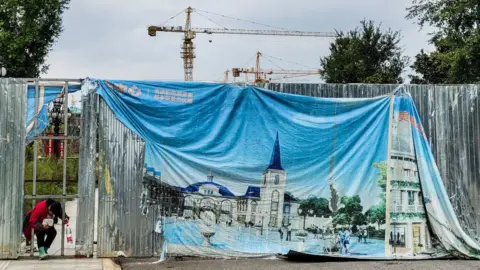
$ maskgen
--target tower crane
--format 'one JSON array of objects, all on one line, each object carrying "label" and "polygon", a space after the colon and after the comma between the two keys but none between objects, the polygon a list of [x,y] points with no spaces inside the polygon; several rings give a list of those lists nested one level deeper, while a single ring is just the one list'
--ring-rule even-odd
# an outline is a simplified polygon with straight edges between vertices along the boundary
[{"label": "tower crane", "polygon": [[312,32],[289,30],[264,30],[242,29],[214,28],[193,28],[191,25],[191,13],[197,10],[189,6],[185,11],[186,15],[186,20],[185,27],[179,26],[148,26],[148,32],[149,36],[155,37],[158,32],[183,33],[184,35],[181,54],[184,64],[184,77],[185,81],[193,81],[193,59],[196,57],[194,52],[195,48],[193,42],[197,34],[220,34],[243,35],[253,35],[276,36],[291,36],[314,37],[327,37],[334,38],[338,36],[335,32]]},{"label": "tower crane", "polygon": [[[249,74],[254,74],[255,78],[254,83],[263,83],[271,81],[265,77],[268,75],[274,75],[272,74],[281,75],[289,75],[289,77],[296,77],[314,75],[319,75],[323,73],[320,69],[304,70],[288,70],[282,69],[278,70],[268,69],[270,70],[261,69],[260,64],[260,58],[263,54],[257,50],[256,57],[256,63],[255,68],[232,68],[231,71],[234,78],[238,77],[242,74],[248,75]],[[229,69],[225,73],[225,82],[228,82],[228,75]],[[248,82],[248,76],[247,79]]]}]

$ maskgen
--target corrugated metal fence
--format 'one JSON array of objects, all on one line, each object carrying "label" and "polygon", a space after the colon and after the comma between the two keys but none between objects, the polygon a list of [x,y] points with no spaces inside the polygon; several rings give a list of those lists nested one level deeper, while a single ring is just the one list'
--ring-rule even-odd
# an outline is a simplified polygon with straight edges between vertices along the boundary
[{"label": "corrugated metal fence", "polygon": [[[460,221],[467,233],[478,240],[480,228],[480,138],[479,85],[434,86],[428,85],[405,86],[411,93],[420,115],[445,185]],[[155,219],[154,215],[142,216],[140,209],[140,195],[142,191],[143,164],[144,158],[144,142],[120,122],[104,102],[100,100],[98,124],[99,146],[99,169],[98,257],[109,257],[121,255],[139,257],[154,255],[153,230]],[[25,144],[26,80],[0,79],[0,187],[0,199],[5,202],[0,208],[0,259],[17,258],[19,254],[22,218],[21,212],[23,200],[23,179],[25,152],[17,149],[24,149]],[[83,110],[81,147],[78,220],[77,231],[77,254],[88,255],[93,254],[93,236],[95,165],[97,126],[97,110],[98,98],[95,93],[90,93],[83,99]],[[267,84],[262,87],[275,91],[317,97],[372,97],[391,93],[398,85],[344,85],[322,84]]]},{"label": "corrugated metal fence", "polygon": [[[405,85],[404,87],[409,90],[414,100],[443,180],[457,215],[465,231],[478,242],[480,235],[480,106],[479,98],[480,85],[452,85],[448,86],[432,85]],[[264,88],[279,92],[318,97],[351,97],[355,98],[380,96],[391,93],[399,85],[335,84],[305,84],[279,83],[260,85]]]},{"label": "corrugated metal fence", "polygon": [[79,179],[78,188],[77,228],[76,233],[76,255],[85,256],[89,257],[93,255],[94,249],[94,242],[95,200],[96,200],[95,193],[96,163],[97,145],[97,104],[98,96],[93,90],[82,97],[82,108],[81,131],[82,135],[80,139]]},{"label": "corrugated metal fence", "polygon": [[138,257],[152,257],[154,252],[153,231],[155,219],[154,215],[142,216],[140,207],[141,199],[145,144],[144,141],[120,122],[102,99],[100,101],[99,124],[99,165],[100,169],[99,176],[99,206],[98,229],[98,242],[97,253],[99,257],[129,256]]},{"label": "corrugated metal fence", "polygon": [[25,145],[26,129],[26,97],[27,81],[22,79],[0,79],[0,201],[2,202],[0,208],[0,259],[13,259],[18,258],[20,252],[22,215],[23,204],[24,188]]}]

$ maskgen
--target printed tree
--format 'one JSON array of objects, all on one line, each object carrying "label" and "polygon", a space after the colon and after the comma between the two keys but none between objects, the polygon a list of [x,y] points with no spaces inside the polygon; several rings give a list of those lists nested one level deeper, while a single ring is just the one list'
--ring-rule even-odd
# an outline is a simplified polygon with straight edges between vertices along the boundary
[{"label": "printed tree", "polygon": [[381,188],[382,191],[379,196],[381,200],[379,204],[371,207],[365,214],[367,221],[371,223],[377,224],[377,229],[380,229],[381,224],[385,224],[386,204],[386,194],[387,172],[387,165],[386,161],[381,163],[373,163],[373,167],[377,168],[379,171],[378,177],[376,181],[377,186]]},{"label": "printed tree", "polygon": [[[329,202],[327,199],[323,198],[318,198],[315,196],[310,196],[310,197],[306,199],[301,201],[299,208],[299,209],[303,210],[301,212],[302,217],[307,215],[311,216],[315,215],[318,217],[328,217],[332,215],[332,213],[329,208]],[[309,214],[310,210],[313,210],[312,214]]]},{"label": "printed tree", "polygon": [[381,200],[380,203],[372,207],[364,214],[362,212],[363,208],[361,204],[361,200],[358,195],[351,197],[343,196],[340,201],[343,207],[336,212],[333,219],[334,226],[339,225],[345,225],[349,226],[355,225],[356,229],[359,226],[369,223],[377,224],[378,230],[382,224],[385,224],[386,200],[386,190],[387,170],[387,166],[386,162],[372,164],[376,168],[380,171],[379,172],[376,182],[377,186],[381,189],[381,193],[378,195]]},{"label": "printed tree", "polygon": [[340,203],[344,206],[338,210],[334,216],[333,221],[334,226],[339,225],[346,225],[349,227],[352,225],[363,225],[366,223],[366,219],[362,212],[364,207],[361,205],[361,201],[360,196],[356,195],[351,197],[345,196],[341,197]]},{"label": "printed tree", "polygon": [[379,178],[377,178],[376,182],[377,186],[381,188],[382,191],[380,195],[379,196],[385,204],[386,194],[387,174],[387,166],[386,162],[381,162],[383,163],[375,163],[374,162],[373,167],[378,169],[380,171],[379,174]]},{"label": "printed tree", "polygon": [[379,229],[381,225],[385,223],[385,211],[386,211],[384,202],[374,206],[369,209],[365,214],[366,218],[369,223],[377,224],[377,229]]}]

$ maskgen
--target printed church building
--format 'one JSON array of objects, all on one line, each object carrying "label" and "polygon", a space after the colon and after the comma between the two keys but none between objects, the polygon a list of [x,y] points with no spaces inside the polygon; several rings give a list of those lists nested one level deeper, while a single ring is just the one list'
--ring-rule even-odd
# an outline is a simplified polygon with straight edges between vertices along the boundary
[{"label": "printed church building", "polygon": [[193,184],[185,188],[180,188],[184,197],[183,214],[184,218],[198,219],[203,211],[209,211],[213,212],[216,218],[216,223],[225,222],[229,222],[257,226],[277,228],[283,225],[287,226],[290,221],[299,218],[297,212],[299,205],[299,201],[288,193],[286,191],[286,185],[287,173],[283,167],[281,161],[280,142],[277,134],[272,153],[270,162],[262,174],[260,182],[260,186],[248,186],[244,195],[236,196],[226,187],[214,182],[214,177],[210,172],[207,177],[207,181]]}]

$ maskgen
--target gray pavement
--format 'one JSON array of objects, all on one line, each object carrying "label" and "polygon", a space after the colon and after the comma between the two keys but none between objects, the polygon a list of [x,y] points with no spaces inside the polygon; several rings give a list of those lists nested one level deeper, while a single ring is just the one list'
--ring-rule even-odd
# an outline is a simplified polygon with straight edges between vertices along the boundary
[{"label": "gray pavement", "polygon": [[121,265],[122,269],[131,270],[135,269],[142,270],[165,269],[227,269],[231,270],[240,269],[282,270],[305,269],[344,269],[348,270],[361,269],[400,269],[441,270],[457,270],[455,269],[468,270],[473,269],[480,270],[480,261],[454,260],[391,261],[363,261],[341,262],[326,262],[312,263],[292,262],[280,259],[260,259],[238,260],[196,260],[176,261],[173,257],[167,261],[162,263],[156,263],[152,260],[143,260],[125,259],[116,261]]},{"label": "gray pavement", "polygon": [[100,270],[104,269],[103,264],[101,259],[57,259],[45,260],[41,261],[37,259],[33,260],[22,260],[0,261],[0,270],[21,270],[25,269],[38,270],[53,270],[57,269],[60,270],[67,269],[96,270]]}]

